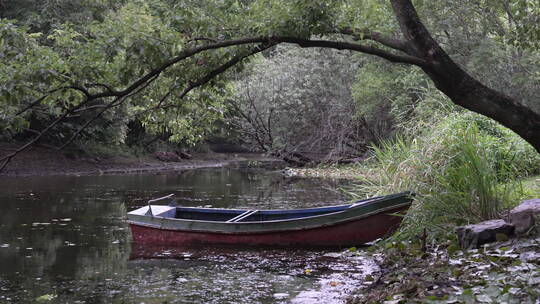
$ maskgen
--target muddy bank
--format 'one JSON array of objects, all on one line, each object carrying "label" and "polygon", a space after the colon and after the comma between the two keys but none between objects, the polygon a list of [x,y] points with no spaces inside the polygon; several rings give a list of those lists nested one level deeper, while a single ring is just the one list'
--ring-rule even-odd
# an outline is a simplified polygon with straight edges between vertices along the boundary
[{"label": "muddy bank", "polygon": [[[69,153],[63,153],[43,147],[31,147],[11,160],[4,170],[0,172],[0,176],[59,175],[83,175],[106,174],[153,173],[169,172],[200,168],[223,167],[228,166],[279,169],[283,168],[287,165],[279,159],[265,157],[261,154],[245,153],[238,154],[228,153],[207,153],[193,154],[193,159],[168,162],[161,161],[150,155],[141,157],[127,156],[74,156]],[[0,146],[0,156],[13,151],[13,146]]]}]

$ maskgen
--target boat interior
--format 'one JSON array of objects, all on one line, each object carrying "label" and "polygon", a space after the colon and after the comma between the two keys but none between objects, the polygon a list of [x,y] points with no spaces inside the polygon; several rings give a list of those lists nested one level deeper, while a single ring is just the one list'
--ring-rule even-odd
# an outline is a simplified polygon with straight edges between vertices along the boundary
[{"label": "boat interior", "polygon": [[210,209],[200,208],[178,207],[177,206],[174,218],[181,219],[212,221],[227,222],[232,223],[270,221],[279,220],[296,219],[319,215],[327,214],[342,211],[348,208],[351,205],[344,205],[342,206],[337,206],[318,208],[291,210],[246,210],[224,209]]}]

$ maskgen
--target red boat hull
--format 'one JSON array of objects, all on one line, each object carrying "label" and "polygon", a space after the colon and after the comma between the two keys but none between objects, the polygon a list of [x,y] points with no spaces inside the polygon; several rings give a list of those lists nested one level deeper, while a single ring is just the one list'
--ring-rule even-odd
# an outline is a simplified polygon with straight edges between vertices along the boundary
[{"label": "red boat hull", "polygon": [[[325,247],[341,247],[359,245],[387,236],[397,229],[402,220],[401,216],[380,213],[356,220],[333,225],[302,230],[281,231],[258,233],[211,233],[160,229],[130,223],[133,239],[137,243],[147,244],[172,245],[219,244],[228,245],[271,246]],[[408,209],[406,207],[391,211],[394,213]]]}]

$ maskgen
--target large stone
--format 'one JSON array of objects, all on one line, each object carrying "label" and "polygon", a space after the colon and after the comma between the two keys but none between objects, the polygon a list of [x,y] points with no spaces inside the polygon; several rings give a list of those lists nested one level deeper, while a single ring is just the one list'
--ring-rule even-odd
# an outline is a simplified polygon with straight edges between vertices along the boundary
[{"label": "large stone", "polygon": [[515,227],[516,233],[520,234],[524,234],[533,229],[536,224],[540,224],[540,199],[533,199],[524,201],[518,206],[511,210],[509,216],[509,220]]},{"label": "large stone", "polygon": [[485,221],[480,223],[457,227],[456,231],[460,245],[464,249],[469,249],[478,248],[482,245],[500,240],[507,239],[514,234],[514,226],[501,219]]}]

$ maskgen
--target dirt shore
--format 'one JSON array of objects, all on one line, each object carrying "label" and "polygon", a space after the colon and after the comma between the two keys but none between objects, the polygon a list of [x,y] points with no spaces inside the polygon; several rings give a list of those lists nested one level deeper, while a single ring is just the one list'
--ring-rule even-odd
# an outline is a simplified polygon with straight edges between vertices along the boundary
[{"label": "dirt shore", "polygon": [[[170,162],[161,161],[150,155],[142,157],[108,156],[89,156],[75,157],[68,153],[63,153],[42,147],[32,147],[12,159],[0,174],[0,176],[58,175],[83,175],[106,174],[153,173],[171,172],[199,168],[224,167],[228,166],[239,167],[250,167],[281,168],[285,167],[283,161],[258,154],[245,153],[239,154],[228,154],[216,153],[194,154],[192,159]],[[0,146],[0,157],[14,150],[11,146]]]}]

